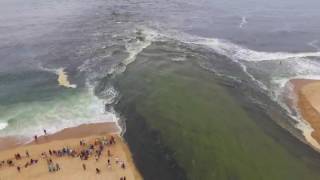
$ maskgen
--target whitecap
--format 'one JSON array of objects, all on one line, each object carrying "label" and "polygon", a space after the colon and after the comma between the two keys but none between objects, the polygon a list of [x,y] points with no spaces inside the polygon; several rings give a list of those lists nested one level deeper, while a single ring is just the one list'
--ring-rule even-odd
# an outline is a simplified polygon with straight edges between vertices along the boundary
[{"label": "whitecap", "polygon": [[[119,118],[118,117],[115,112],[105,112],[105,102],[94,95],[93,89],[89,87],[88,91],[76,92],[67,96],[58,96],[50,101],[38,102],[36,101],[27,103],[20,103],[13,106],[7,114],[11,115],[10,118],[20,123],[15,123],[11,126],[0,131],[0,136],[18,136],[31,137],[35,134],[42,134],[43,129],[46,129],[48,132],[53,133],[68,127],[74,127],[83,124],[105,122],[113,122],[117,124]],[[5,124],[1,126],[5,127]]]},{"label": "whitecap", "polygon": [[281,60],[285,59],[289,60],[295,58],[316,57],[320,57],[320,51],[316,52],[304,52],[300,53],[278,52],[269,52],[257,51],[246,48],[229,42],[225,40],[218,39],[202,38],[198,38],[200,39],[195,39],[189,42],[192,43],[198,44],[200,45],[204,45],[214,49],[215,50],[219,53],[231,58],[246,61],[264,61]]},{"label": "whitecap", "polygon": [[112,68],[109,70],[108,74],[121,73],[122,73],[126,70],[126,66],[130,64],[136,60],[137,55],[141,53],[144,49],[151,45],[152,43],[158,35],[158,34],[153,31],[145,29],[141,30],[137,30],[135,33],[136,36],[134,40],[133,39],[129,39],[126,43],[125,45],[126,49],[129,54],[121,63],[121,64],[116,65]]},{"label": "whitecap", "polygon": [[6,122],[0,122],[0,130],[1,130],[5,129],[8,125],[8,123]]}]

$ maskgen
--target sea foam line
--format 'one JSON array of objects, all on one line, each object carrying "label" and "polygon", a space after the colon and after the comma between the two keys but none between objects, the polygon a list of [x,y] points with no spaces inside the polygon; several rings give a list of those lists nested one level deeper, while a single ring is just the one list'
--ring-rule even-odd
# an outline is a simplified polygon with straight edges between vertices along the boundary
[{"label": "sea foam line", "polygon": [[198,38],[200,39],[195,39],[190,41],[190,43],[193,43],[210,47],[217,51],[217,52],[227,56],[233,59],[237,59],[245,61],[265,61],[280,60],[294,58],[315,57],[320,57],[320,51],[316,52],[291,53],[287,52],[265,52],[252,50],[229,42],[225,40],[218,39],[202,38]]},{"label": "sea foam line", "polygon": [[[304,58],[313,57],[320,57],[320,51],[316,52],[293,53],[283,52],[264,52],[252,50],[232,43],[225,40],[211,38],[206,38],[194,36],[182,33],[171,32],[167,35],[163,36],[172,39],[177,39],[185,43],[189,43],[193,44],[202,45],[211,48],[216,52],[220,54],[224,55],[228,57],[235,62],[238,63],[245,73],[264,90],[267,92],[273,91],[266,86],[253,75],[247,71],[247,67],[245,65],[242,61],[262,61],[285,60],[290,60],[300,58],[304,61]],[[285,109],[288,115],[297,122],[296,127],[301,130],[303,135],[308,143],[317,150],[320,150],[320,146],[318,142],[311,136],[313,130],[311,126],[301,117],[295,116],[291,114],[289,108],[280,101],[278,96],[272,96],[272,93],[268,93],[272,100],[279,104],[283,109]],[[286,78],[286,82],[281,81],[281,88],[283,88],[284,84],[291,79],[297,78],[320,79],[320,76],[314,75],[303,76],[299,75],[300,76]]]},{"label": "sea foam line", "polygon": [[244,61],[264,61],[281,60],[294,58],[315,57],[320,57],[320,51],[314,52],[303,52],[299,53],[281,52],[266,52],[253,50],[246,47],[238,45],[223,39],[201,37],[180,32],[176,31],[169,31],[169,33],[165,29],[163,34],[158,33],[160,37],[179,40],[179,41],[190,44],[204,45],[213,49],[218,53],[226,56],[232,59],[236,59]]},{"label": "sea foam line", "polygon": [[[142,32],[138,31],[136,32],[137,38],[135,43],[131,43],[127,42],[126,45],[126,49],[129,54],[127,58],[126,58],[119,64],[109,70],[108,74],[112,74],[117,73],[117,74],[122,73],[125,71],[127,66],[136,60],[137,55],[141,53],[145,48],[149,47],[156,38],[159,35],[153,31],[152,31],[145,29]],[[141,38],[143,39],[138,39]]]}]

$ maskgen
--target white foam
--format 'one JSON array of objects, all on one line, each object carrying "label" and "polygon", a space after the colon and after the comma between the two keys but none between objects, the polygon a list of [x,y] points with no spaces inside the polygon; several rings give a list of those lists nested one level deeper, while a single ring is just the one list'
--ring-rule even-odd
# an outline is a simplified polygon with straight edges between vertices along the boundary
[{"label": "white foam", "polygon": [[8,123],[6,122],[0,122],[0,130],[5,129],[8,125]]},{"label": "white foam", "polygon": [[291,92],[292,88],[288,86],[287,82],[290,80],[287,78],[275,78],[271,80],[272,87],[271,88],[271,95],[275,97],[273,98],[277,101],[280,101],[282,98],[283,93],[284,95],[284,91],[289,92]]},{"label": "white foam", "polygon": [[106,88],[102,90],[101,91],[99,94],[99,98],[100,96],[103,100],[104,104],[110,104],[114,103],[114,102],[116,98],[117,96],[118,98],[119,92],[112,86],[106,86]]},{"label": "white foam", "polygon": [[108,74],[118,73],[122,73],[126,70],[126,66],[135,61],[136,60],[136,56],[140,53],[146,48],[151,45],[154,40],[158,34],[153,31],[149,31],[146,29],[142,31],[141,30],[139,37],[141,37],[144,39],[142,40],[137,39],[132,42],[128,42],[131,41],[132,41],[132,39],[128,40],[126,44],[126,49],[129,54],[127,58],[126,58],[121,62],[122,64],[122,66],[116,65],[115,67],[111,68]]},{"label": "white foam", "polygon": [[[273,92],[271,98],[278,103],[281,107],[287,111],[289,116],[296,121],[297,124],[294,126],[298,129],[301,130],[302,134],[305,138],[308,143],[316,150],[320,151],[320,144],[312,137],[312,133],[314,130],[311,126],[308,121],[305,120],[302,116],[297,104],[298,97],[297,96],[293,89],[293,84],[289,83],[291,79],[307,79],[320,80],[320,76],[304,76],[298,75],[300,76],[295,76],[290,78],[274,79],[272,80],[272,84],[274,84],[274,87],[270,90]],[[290,109],[284,99],[284,98],[288,98],[291,99],[292,105]],[[294,115],[291,111],[291,109],[293,109],[295,113]]]},{"label": "white foam", "polygon": [[192,41],[190,42],[192,43],[209,46],[218,52],[231,58],[236,59],[247,61],[264,61],[281,60],[286,59],[290,60],[292,58],[316,57],[320,57],[320,51],[318,52],[308,52],[300,53],[278,52],[265,52],[252,50],[229,42],[225,40],[215,39],[204,38],[200,38]]},{"label": "white foam", "polygon": [[267,61],[289,59],[293,58],[316,57],[320,57],[320,51],[314,52],[291,53],[289,52],[270,52],[256,51],[243,46],[238,45],[233,43],[226,40],[215,38],[206,38],[192,35],[180,32],[174,31],[169,31],[171,32],[166,32],[161,36],[173,39],[177,39],[183,42],[188,43],[207,46],[213,49],[218,53],[226,56],[232,59],[236,59],[246,61]]},{"label": "white foam", "polygon": [[[320,52],[291,53],[285,52],[264,52],[252,50],[232,43],[228,41],[220,39],[214,38],[207,38],[195,36],[175,31],[171,31],[157,36],[167,38],[173,39],[177,39],[185,43],[191,44],[202,45],[211,49],[220,54],[229,57],[233,61],[239,64],[245,73],[263,90],[268,91],[269,89],[262,81],[258,80],[255,76],[248,72],[247,67],[244,62],[256,61],[291,60],[297,60],[299,57],[302,65],[305,58],[310,57],[320,57]],[[311,70],[307,66],[304,70],[305,71]],[[312,65],[313,71],[317,66]],[[317,70],[320,72],[319,67]],[[300,68],[297,65],[296,68]]]},{"label": "white foam", "polygon": [[[282,107],[287,111],[289,116],[297,122],[296,127],[301,130],[305,138],[310,145],[317,150],[320,150],[320,144],[310,135],[313,131],[312,127],[300,116],[298,111],[298,116],[293,115],[287,105],[281,100],[283,100],[281,96],[285,88],[287,82],[291,79],[299,78],[300,79],[320,79],[320,69],[316,63],[309,61],[308,57],[320,57],[320,51],[316,52],[293,53],[285,52],[264,52],[252,50],[229,42],[225,40],[218,39],[212,38],[205,38],[189,35],[182,33],[171,33],[168,37],[173,39],[177,38],[181,41],[186,43],[190,43],[199,45],[203,45],[207,47],[211,48],[216,52],[220,54],[224,55],[228,57],[233,61],[238,63],[245,73],[263,89],[269,92],[271,99],[278,103]],[[291,67],[296,75],[291,76],[287,77],[275,77],[274,79],[270,80],[273,85],[272,89],[269,88],[260,81],[253,75],[247,71],[247,68],[244,62],[257,61],[272,61],[285,60],[287,61],[292,60],[296,61],[296,65]],[[245,22],[245,19],[242,19],[242,22]],[[244,24],[240,25],[243,26]]]},{"label": "white foam", "polygon": [[296,119],[297,119],[298,123],[296,126],[296,128],[300,129],[302,132],[305,138],[310,145],[317,150],[320,151],[320,144],[313,138],[312,133],[314,130],[308,122],[302,118],[301,114],[298,108],[297,109],[298,115]]},{"label": "white foam", "polygon": [[11,128],[7,128],[0,131],[0,136],[19,136],[32,137],[36,134],[42,134],[43,129],[47,129],[49,133],[53,133],[69,127],[74,127],[83,124],[103,122],[113,122],[117,124],[119,119],[115,112],[105,112],[105,102],[93,95],[93,91],[90,87],[88,91],[75,94],[66,96],[66,97],[43,102],[30,102],[27,104],[23,103],[17,104],[7,113],[6,120],[13,119],[18,122],[13,124]]}]

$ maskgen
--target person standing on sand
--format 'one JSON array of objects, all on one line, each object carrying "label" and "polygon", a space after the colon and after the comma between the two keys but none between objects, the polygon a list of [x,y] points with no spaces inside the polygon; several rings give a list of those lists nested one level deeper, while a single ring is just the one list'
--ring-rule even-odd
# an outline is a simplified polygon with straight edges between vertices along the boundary
[{"label": "person standing on sand", "polygon": [[86,166],[83,162],[82,166],[84,171],[86,171]]},{"label": "person standing on sand", "polygon": [[35,142],[37,142],[38,138],[38,136],[36,134],[34,137]]},{"label": "person standing on sand", "polygon": [[121,167],[123,169],[127,168],[126,167],[124,162],[122,162]]},{"label": "person standing on sand", "polygon": [[20,166],[17,166],[17,170],[20,174],[21,169]]},{"label": "person standing on sand", "polygon": [[101,172],[99,168],[96,168],[96,174],[100,174],[100,172]]},{"label": "person standing on sand", "polygon": [[60,169],[60,167],[58,163],[56,163],[56,171],[59,171]]},{"label": "person standing on sand", "polygon": [[111,162],[109,158],[108,157],[107,166],[110,170],[111,168]]},{"label": "person standing on sand", "polygon": [[47,135],[47,133],[46,129],[42,130],[44,131],[44,135]]},{"label": "person standing on sand", "polygon": [[28,151],[27,149],[25,153],[27,158],[31,157],[30,156],[29,152]]}]

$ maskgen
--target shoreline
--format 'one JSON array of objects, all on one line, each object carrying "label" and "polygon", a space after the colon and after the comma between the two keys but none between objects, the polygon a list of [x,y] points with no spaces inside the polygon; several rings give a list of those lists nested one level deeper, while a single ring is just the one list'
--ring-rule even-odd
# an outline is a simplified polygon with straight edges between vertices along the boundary
[{"label": "shoreline", "polygon": [[[141,180],[142,178],[133,161],[132,155],[128,146],[124,139],[120,135],[120,130],[116,124],[117,123],[98,123],[94,124],[85,124],[75,127],[64,129],[56,133],[43,136],[40,136],[37,141],[28,142],[30,143],[16,144],[17,140],[13,137],[5,138],[0,139],[8,145],[6,148],[1,142],[0,157],[0,164],[2,160],[6,163],[0,165],[0,179],[111,179],[118,179],[123,176],[129,179]],[[65,147],[71,148],[76,152],[80,152],[84,147],[78,143],[83,140],[89,144],[95,144],[98,138],[100,140],[111,138],[112,135],[116,140],[116,144],[114,145],[107,144],[102,152],[101,158],[98,156],[99,162],[97,159],[97,155],[93,156],[94,152],[91,157],[90,155],[88,160],[80,160],[79,155],[70,157],[70,156],[65,157],[49,156],[55,163],[59,163],[61,166],[61,172],[48,172],[47,163],[48,159],[43,157],[43,152],[47,155],[50,149],[52,150],[61,149]],[[31,159],[36,159],[40,162],[30,167],[26,167],[23,165]],[[14,159],[14,154],[18,153],[22,155],[22,159],[20,160]],[[117,161],[126,163],[126,169],[121,168]],[[9,160],[13,160],[14,166],[10,167],[6,162]],[[97,174],[94,168],[99,168],[102,173]],[[85,163],[87,167],[86,172],[81,165]],[[30,158],[25,155],[26,151],[30,152]],[[112,164],[107,166],[107,164],[109,158]],[[21,172],[16,171],[18,167],[21,167]],[[109,157],[109,149],[113,155]]]},{"label": "shoreline", "polygon": [[[78,138],[95,135],[99,135],[107,133],[116,133],[120,134],[121,129],[119,127],[116,123],[117,122],[106,122],[102,123],[98,123],[84,124],[77,126],[73,127],[65,128],[52,134],[49,133],[48,135],[42,135],[38,137],[38,144],[47,143],[56,140],[62,140],[69,139]],[[30,138],[21,136],[9,136],[7,137],[0,137],[0,152],[4,150],[15,148],[22,146],[26,146],[31,144],[35,144],[33,139],[30,142]]]},{"label": "shoreline", "polygon": [[306,139],[316,150],[320,151],[320,108],[319,110],[320,101],[318,101],[320,96],[316,94],[320,94],[320,80],[304,79],[293,79],[288,82],[293,85],[293,91],[296,97],[294,105],[296,107],[298,114],[302,120],[307,124],[303,132]]}]

